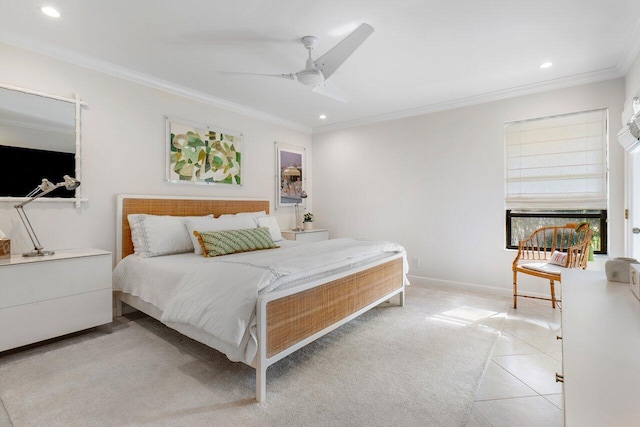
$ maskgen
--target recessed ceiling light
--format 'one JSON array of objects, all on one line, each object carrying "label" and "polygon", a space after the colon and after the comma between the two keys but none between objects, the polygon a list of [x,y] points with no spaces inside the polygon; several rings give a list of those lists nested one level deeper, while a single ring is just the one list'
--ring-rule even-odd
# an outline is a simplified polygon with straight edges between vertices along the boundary
[{"label": "recessed ceiling light", "polygon": [[545,62],[541,64],[540,67],[542,69],[550,68],[553,64],[550,62]]},{"label": "recessed ceiling light", "polygon": [[61,16],[59,12],[54,8],[50,6],[45,6],[41,8],[41,11],[48,16],[56,18],[58,18]]},{"label": "recessed ceiling light", "polygon": [[324,118],[325,120],[327,116],[323,114],[322,113],[319,117],[319,118],[324,120]]}]

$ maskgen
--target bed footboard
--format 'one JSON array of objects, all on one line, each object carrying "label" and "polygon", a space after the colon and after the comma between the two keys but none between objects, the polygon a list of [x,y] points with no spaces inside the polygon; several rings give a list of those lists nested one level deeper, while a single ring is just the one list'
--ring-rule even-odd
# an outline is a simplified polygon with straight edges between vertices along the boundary
[{"label": "bed footboard", "polygon": [[268,295],[259,298],[257,307],[258,323],[258,351],[256,367],[256,397],[258,401],[263,401],[266,395],[266,371],[267,367],[302,347],[395,295],[400,294],[400,305],[404,305],[403,258],[399,256],[393,259],[317,286],[293,293],[272,296]]}]

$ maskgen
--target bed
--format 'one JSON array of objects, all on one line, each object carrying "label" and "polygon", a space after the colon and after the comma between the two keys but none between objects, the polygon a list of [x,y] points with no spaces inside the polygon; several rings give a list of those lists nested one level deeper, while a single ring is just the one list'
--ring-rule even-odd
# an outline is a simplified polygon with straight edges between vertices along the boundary
[{"label": "bed", "polygon": [[[170,255],[144,260],[136,259],[127,215],[132,214],[167,215],[179,217],[212,215],[216,217],[244,212],[269,211],[269,200],[223,200],[219,199],[160,196],[119,195],[117,202],[117,264],[114,273],[114,296],[117,316],[122,315],[122,302],[161,321],[179,332],[226,354],[230,360],[241,361],[256,369],[256,399],[260,402],[266,398],[266,373],[269,366],[379,304],[397,295],[400,306],[404,306],[404,295],[407,267],[406,256],[403,248],[379,246],[385,249],[380,254],[354,257],[354,261],[335,263],[326,272],[301,279],[304,272],[289,275],[292,279],[280,279],[259,292],[255,290],[255,298],[250,301],[251,320],[240,345],[236,346],[197,326],[165,319],[174,311],[176,291],[170,287],[179,279],[181,270],[203,269],[189,274],[206,276],[205,269],[220,268],[236,268],[240,264],[265,265],[264,271],[278,271],[279,264],[275,262],[272,268],[266,264],[277,255],[282,259],[290,259],[286,266],[295,263],[294,254],[308,255],[308,259],[314,259],[313,251],[326,252],[316,258],[331,256],[338,257],[336,248],[360,242],[341,242],[349,239],[312,243],[296,247],[295,242],[283,241],[280,249],[208,258],[191,254]],[[145,279],[154,280],[154,292],[161,293],[159,297],[136,290],[135,283]],[[254,289],[255,285],[249,284],[241,289]],[[122,286],[127,280],[133,287]]]}]

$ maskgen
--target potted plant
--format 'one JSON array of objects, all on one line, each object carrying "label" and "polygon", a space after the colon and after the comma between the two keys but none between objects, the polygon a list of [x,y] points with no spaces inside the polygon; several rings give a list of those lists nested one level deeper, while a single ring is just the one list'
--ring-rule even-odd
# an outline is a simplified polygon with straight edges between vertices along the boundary
[{"label": "potted plant", "polygon": [[313,228],[314,215],[309,212],[303,215],[303,226],[304,230],[312,230]]}]

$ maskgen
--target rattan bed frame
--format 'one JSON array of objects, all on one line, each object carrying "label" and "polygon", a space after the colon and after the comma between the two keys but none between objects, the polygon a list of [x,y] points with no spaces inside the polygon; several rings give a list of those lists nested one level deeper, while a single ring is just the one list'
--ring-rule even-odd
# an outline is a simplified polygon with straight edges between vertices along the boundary
[{"label": "rattan bed frame", "polygon": [[[392,297],[398,294],[400,306],[404,306],[403,258],[399,253],[389,257],[348,272],[311,282],[301,287],[259,296],[256,307],[257,316],[258,352],[255,360],[256,376],[256,399],[263,402],[266,397],[266,369],[271,365],[297,350]],[[211,198],[199,198],[160,196],[118,195],[117,207],[117,261],[132,253],[133,247],[127,215],[133,213],[180,216],[213,214],[217,217],[222,214],[265,210],[269,213],[269,200],[226,200]],[[116,292],[115,297],[117,315],[122,315],[122,301],[157,319],[163,314],[154,306],[130,295]]]}]

